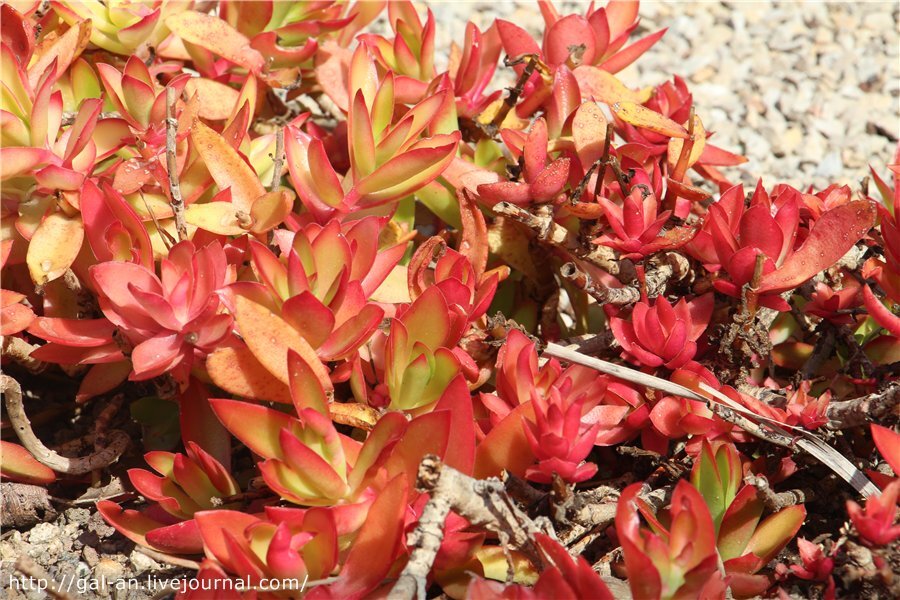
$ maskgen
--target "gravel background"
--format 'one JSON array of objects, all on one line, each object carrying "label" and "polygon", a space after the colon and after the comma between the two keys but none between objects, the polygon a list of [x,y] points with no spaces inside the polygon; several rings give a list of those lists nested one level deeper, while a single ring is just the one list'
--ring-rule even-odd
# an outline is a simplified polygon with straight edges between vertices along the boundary
[{"label": "gravel background", "polygon": [[[631,87],[656,85],[676,74],[687,79],[698,113],[720,147],[745,154],[750,162],[725,172],[728,176],[753,184],[760,175],[767,186],[783,181],[799,187],[822,188],[833,182],[856,184],[867,174],[870,163],[884,175],[884,165],[892,158],[900,129],[900,1],[883,2],[817,3],[809,2],[641,2],[640,35],[668,27],[666,36],[619,76]],[[438,48],[446,47],[450,38],[461,44],[466,19],[484,28],[496,17],[507,19],[538,35],[544,26],[535,2],[431,2],[438,24]],[[585,12],[587,2],[557,2],[560,13]]]}]

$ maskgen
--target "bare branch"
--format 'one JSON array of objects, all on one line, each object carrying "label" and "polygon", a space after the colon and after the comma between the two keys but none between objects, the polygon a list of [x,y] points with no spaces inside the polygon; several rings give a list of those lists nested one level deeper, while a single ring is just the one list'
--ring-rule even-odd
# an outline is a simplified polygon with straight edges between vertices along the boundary
[{"label": "bare branch", "polygon": [[185,209],[179,183],[176,151],[178,122],[174,115],[177,98],[177,91],[171,86],[166,89],[166,156],[170,195],[170,199],[174,214],[176,229],[180,241],[187,239],[187,231],[185,219]]},{"label": "bare branch", "polygon": [[750,474],[744,478],[744,482],[756,488],[758,496],[762,499],[767,509],[772,512],[776,512],[786,507],[795,505],[802,504],[815,498],[815,492],[807,489],[798,489],[781,492],[776,493],[771,487],[766,477],[761,474],[758,475]]},{"label": "bare branch", "polygon": [[[629,286],[618,288],[606,287],[592,280],[589,274],[581,269],[572,261],[563,265],[560,270],[560,274],[593,297],[600,304],[626,305],[638,302],[641,297],[641,290],[637,282]],[[689,273],[690,265],[685,257],[675,252],[666,252],[651,261],[651,267],[644,280],[647,296],[651,298],[657,297],[665,293],[666,287],[671,280],[679,281]]]},{"label": "bare branch", "polygon": [[[585,251],[582,244],[577,235],[571,232],[554,221],[552,214],[537,215],[516,205],[506,202],[498,202],[492,209],[496,214],[504,216],[519,222],[533,230],[537,234],[538,239],[559,247],[569,252],[575,256],[606,271],[615,276],[619,276],[623,272],[622,265],[616,258],[614,251],[610,248],[602,245],[598,245],[589,251]],[[622,261],[630,265],[630,261]],[[629,270],[633,271],[633,264]]]},{"label": "bare branch", "polygon": [[30,354],[39,347],[31,344],[19,337],[15,336],[4,336],[2,343],[2,357],[5,359],[9,358],[32,373],[39,373],[45,370],[49,364],[31,357]]},{"label": "bare branch", "polygon": [[548,521],[543,528],[519,509],[508,496],[502,483],[495,478],[483,480],[475,479],[441,463],[440,459],[433,455],[426,455],[420,463],[417,482],[418,489],[431,495],[415,530],[409,535],[408,543],[413,549],[408,562],[398,579],[389,596],[390,600],[425,599],[427,575],[430,571],[444,536],[443,526],[451,509],[469,521],[473,526],[486,528],[509,540],[511,545],[525,554],[539,570],[544,566],[544,561],[534,542],[537,533],[554,533]]},{"label": "bare branch", "polygon": [[900,401],[900,384],[895,382],[882,392],[872,394],[856,399],[838,402],[830,402],[826,410],[826,415],[830,420],[828,427],[832,429],[846,429],[864,425],[888,415],[893,411],[896,415]]},{"label": "bare branch", "polygon": [[63,587],[48,575],[48,573],[32,559],[26,556],[21,556],[16,561],[14,566],[15,570],[20,572],[30,578],[39,582],[41,587],[46,590],[48,595],[58,600],[75,600],[75,598],[61,588]]},{"label": "bare branch", "polygon": [[82,283],[71,268],[65,271],[63,275],[62,280],[66,288],[72,293],[76,300],[78,313],[78,318],[85,318],[94,314],[98,310],[93,296],[90,291],[85,288]]},{"label": "bare branch", "polygon": [[276,131],[276,141],[275,154],[273,158],[274,164],[273,176],[269,188],[270,192],[276,190],[281,180],[284,161],[284,128],[281,128]]},{"label": "bare branch", "polygon": [[129,435],[119,430],[113,430],[107,434],[108,444],[103,448],[86,457],[70,458],[62,456],[45,446],[34,433],[23,406],[21,388],[18,382],[8,375],[0,374],[0,389],[4,394],[7,414],[23,446],[40,462],[57,472],[75,475],[84,474],[107,466],[118,460],[130,443]]}]

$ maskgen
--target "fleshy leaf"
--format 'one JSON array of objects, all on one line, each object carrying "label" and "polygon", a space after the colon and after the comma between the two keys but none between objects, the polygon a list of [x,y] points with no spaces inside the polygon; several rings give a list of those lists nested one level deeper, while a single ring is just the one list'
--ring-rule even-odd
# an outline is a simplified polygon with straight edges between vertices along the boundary
[{"label": "fleshy leaf", "polygon": [[265,67],[265,57],[259,52],[251,47],[248,39],[238,31],[233,28],[226,22],[215,16],[192,11],[185,11],[169,16],[166,20],[166,24],[171,30],[185,41],[194,44],[221,56],[234,63],[246,68],[256,75]]},{"label": "fleshy leaf", "polygon": [[27,258],[27,263],[32,280],[37,284],[45,284],[62,276],[75,260],[81,249],[84,234],[84,230],[81,219],[77,217],[70,217],[61,212],[54,212],[46,217],[35,232],[28,247]]},{"label": "fleshy leaf", "polygon": [[628,101],[620,101],[611,105],[612,112],[623,121],[639,128],[643,128],[672,138],[688,138],[688,132],[679,124],[665,116],[641,105]]},{"label": "fleshy leaf", "polygon": [[15,443],[0,441],[0,476],[6,479],[22,483],[37,485],[48,485],[54,481],[56,476],[53,470],[39,462],[23,447]]},{"label": "fleshy leaf", "polygon": [[760,291],[768,293],[778,293],[795,288],[823,270],[834,264],[869,231],[874,224],[877,212],[874,204],[866,199],[841,205],[822,214],[814,224],[803,244],[787,258],[778,269],[762,277]]},{"label": "fleshy leaf", "polygon": [[222,190],[230,188],[233,208],[249,214],[254,201],[266,192],[256,173],[227,142],[224,138],[201,122],[196,122],[191,132],[192,140],[218,187]]}]

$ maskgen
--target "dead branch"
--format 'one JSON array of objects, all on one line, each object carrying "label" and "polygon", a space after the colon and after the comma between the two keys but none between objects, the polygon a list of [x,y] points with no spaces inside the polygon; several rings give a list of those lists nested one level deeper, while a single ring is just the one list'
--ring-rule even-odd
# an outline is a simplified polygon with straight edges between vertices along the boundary
[{"label": "dead branch", "polygon": [[22,445],[41,463],[58,472],[73,475],[79,475],[103,468],[113,463],[124,453],[130,442],[129,436],[121,430],[114,430],[107,433],[108,444],[103,448],[85,457],[71,458],[62,456],[45,446],[34,433],[23,406],[21,387],[15,379],[4,374],[0,374],[0,389],[4,395],[7,414]]},{"label": "dead branch", "polygon": [[175,106],[177,99],[177,91],[171,86],[166,89],[166,160],[168,175],[171,205],[173,210],[176,229],[180,242],[188,238],[187,233],[184,201],[181,193],[178,173],[176,149],[177,143],[177,131],[178,123],[175,117]]},{"label": "dead branch", "polygon": [[48,573],[33,560],[26,556],[21,556],[16,561],[14,566],[15,570],[20,572],[30,578],[39,582],[49,595],[58,600],[76,600],[73,596],[63,590],[59,583],[50,577]]},{"label": "dead branch", "polygon": [[738,391],[753,397],[773,407],[782,408],[787,404],[787,398],[783,395],[767,388],[757,386],[747,382],[741,382],[736,386]]},{"label": "dead branch", "polygon": [[276,141],[275,154],[273,159],[274,165],[273,175],[269,190],[272,191],[276,190],[281,180],[284,160],[284,128],[281,128],[276,131]]},{"label": "dead branch", "polygon": [[596,355],[619,346],[611,330],[608,329],[594,334],[588,334],[570,337],[560,341],[560,345],[573,349],[581,353],[589,355]]},{"label": "dead branch", "polygon": [[594,281],[587,272],[582,270],[573,262],[567,262],[560,269],[560,275],[570,281],[577,287],[587,293],[596,300],[598,304],[626,305],[634,303],[640,300],[640,290],[633,287],[626,287],[616,288],[604,286]]},{"label": "dead branch", "polygon": [[[640,301],[641,296],[641,290],[638,282],[622,288],[612,288],[603,286],[592,280],[589,274],[581,269],[572,261],[563,265],[560,270],[560,274],[593,297],[600,304],[626,305]],[[655,298],[665,293],[666,287],[671,280],[679,281],[689,273],[690,267],[689,263],[685,257],[675,252],[667,252],[650,261],[651,268],[647,273],[645,279],[646,293],[648,297]]]},{"label": "dead branch", "polygon": [[502,477],[507,493],[521,504],[527,507],[535,506],[548,495],[544,492],[540,491],[533,487],[525,480],[515,475],[508,472],[504,472]]},{"label": "dead branch", "polygon": [[57,512],[50,501],[50,497],[46,488],[41,486],[20,483],[2,482],[0,486],[0,512],[3,516],[3,523],[4,527],[19,528],[30,527],[39,523],[54,520],[57,516]]},{"label": "dead branch", "polygon": [[2,357],[5,359],[10,359],[28,370],[29,372],[37,374],[45,370],[49,365],[42,361],[33,358],[29,355],[40,346],[30,344],[20,337],[12,336],[4,336],[2,344]]},{"label": "dead branch", "polygon": [[767,509],[774,513],[786,507],[804,503],[815,498],[815,494],[812,490],[804,489],[789,490],[782,492],[775,492],[764,475],[748,474],[744,479],[744,483],[752,486],[756,488],[758,497],[762,499]]},{"label": "dead branch", "polygon": [[[609,247],[598,245],[589,251],[585,250],[577,234],[571,232],[554,221],[552,214],[537,215],[516,205],[506,202],[499,202],[492,209],[496,214],[507,217],[523,224],[534,231],[537,235],[538,239],[564,249],[579,258],[604,270],[617,277],[622,274],[624,265],[616,259],[614,251]],[[629,265],[629,276],[634,270],[630,261],[620,261]]]},{"label": "dead branch", "polygon": [[137,545],[134,549],[138,552],[147,556],[158,562],[165,563],[176,566],[194,570],[196,571],[200,569],[200,565],[198,562],[185,558],[173,556],[159,552],[146,547]]},{"label": "dead branch", "polygon": [[836,337],[834,328],[829,326],[824,327],[821,325],[816,329],[824,329],[824,332],[818,337],[812,354],[803,367],[800,374],[801,380],[808,380],[813,378],[827,359],[831,358],[835,349],[836,341]]},{"label": "dead branch", "polygon": [[484,133],[492,138],[495,136],[510,110],[514,108],[524,90],[525,85],[535,70],[538,65],[538,57],[535,55],[529,55],[526,62],[525,57],[518,57],[514,59],[505,58],[504,63],[507,66],[511,66],[525,62],[525,67],[514,86],[508,88],[509,94],[504,97],[503,104],[488,124],[479,124]]},{"label": "dead branch", "polygon": [[876,421],[892,413],[897,417],[900,400],[900,383],[895,382],[882,392],[872,394],[851,400],[829,403],[825,413],[830,421],[827,426],[832,429],[846,429],[861,426],[873,421]]},{"label": "dead branch", "polygon": [[67,269],[64,273],[62,279],[63,283],[68,290],[72,293],[76,300],[78,318],[86,318],[97,312],[97,306],[93,296],[90,291],[85,288],[75,273],[71,269]]},{"label": "dead branch", "polygon": [[421,461],[418,473],[417,490],[431,495],[415,530],[409,535],[408,545],[413,548],[409,560],[389,595],[392,600],[420,599],[425,600],[427,576],[431,569],[444,536],[444,522],[451,509],[467,520],[474,526],[488,529],[509,540],[511,546],[523,552],[539,570],[544,566],[544,562],[534,542],[537,533],[554,533],[548,521],[543,528],[515,506],[507,494],[502,483],[496,478],[477,480],[443,464],[435,455],[427,455]]}]

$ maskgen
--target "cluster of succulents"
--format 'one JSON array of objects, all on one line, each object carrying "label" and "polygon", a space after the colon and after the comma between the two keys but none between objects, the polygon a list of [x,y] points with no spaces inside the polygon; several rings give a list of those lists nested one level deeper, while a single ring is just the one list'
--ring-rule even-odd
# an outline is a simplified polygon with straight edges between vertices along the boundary
[{"label": "cluster of succulents", "polygon": [[[859,583],[835,578],[851,544],[869,548],[880,570],[897,549],[900,442],[896,427],[900,347],[900,163],[858,191],[837,184],[819,192],[778,185],[746,192],[728,173],[745,158],[713,145],[683,78],[632,90],[615,76],[660,40],[664,30],[636,40],[638,1],[614,0],[581,14],[561,14],[549,0],[537,3],[546,25],[538,38],[502,19],[482,31],[470,22],[441,73],[435,63],[435,17],[405,1],[315,2],[154,0],[102,2],[20,0],[3,4],[0,103],[4,369],[27,387],[29,368],[55,369],[78,385],[75,403],[103,403],[116,393],[133,400],[153,388],[160,407],[177,403],[182,439],[145,453],[148,467],[127,472],[140,501],[99,501],[97,509],[122,535],[161,554],[197,559],[200,580],[301,580],[309,597],[361,598],[389,593],[422,549],[420,525],[439,491],[422,489],[418,468],[427,455],[473,479],[501,477],[532,515],[550,515],[548,529],[523,542],[457,508],[446,518],[421,584],[454,598],[613,597],[609,586],[623,578],[636,598],[747,597],[791,589],[848,590]],[[837,440],[874,482],[865,501],[841,481],[847,527],[828,547],[808,540],[804,522],[813,505],[777,495],[804,485],[802,469],[833,480],[827,465],[766,439],[771,430],[824,444]],[[2,441],[3,479],[45,485],[63,477],[15,442]],[[613,375],[542,352],[550,342],[646,378]],[[616,505],[611,518],[585,527],[574,508],[589,500]],[[247,591],[232,597],[278,598],[301,592]],[[696,392],[683,397],[652,382],[673,381]],[[504,91],[491,82],[503,68],[516,83]],[[385,13],[388,27],[377,35],[368,26]]]}]

